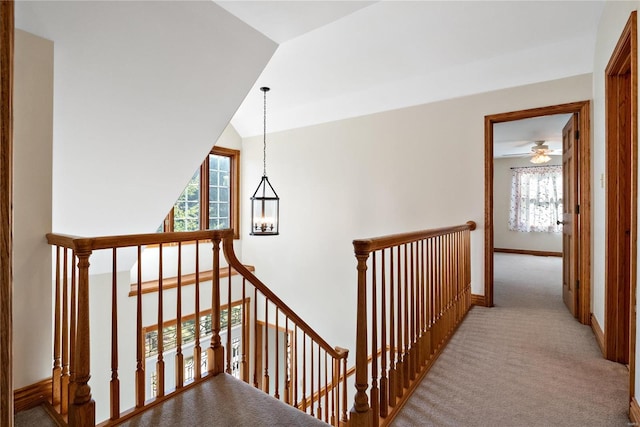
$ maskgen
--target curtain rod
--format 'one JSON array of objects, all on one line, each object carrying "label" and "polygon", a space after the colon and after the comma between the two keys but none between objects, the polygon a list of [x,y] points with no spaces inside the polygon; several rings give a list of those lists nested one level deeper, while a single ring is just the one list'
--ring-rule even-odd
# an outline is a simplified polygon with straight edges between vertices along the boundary
[{"label": "curtain rod", "polygon": [[514,167],[510,167],[510,169],[514,169],[531,168],[535,168],[552,167],[562,167],[562,165],[546,165],[544,166],[530,166]]}]

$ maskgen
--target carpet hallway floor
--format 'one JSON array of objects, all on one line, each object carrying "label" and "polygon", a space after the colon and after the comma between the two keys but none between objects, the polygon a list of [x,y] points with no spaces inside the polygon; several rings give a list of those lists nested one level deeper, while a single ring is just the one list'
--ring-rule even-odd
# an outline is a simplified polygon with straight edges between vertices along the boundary
[{"label": "carpet hallway floor", "polygon": [[494,308],[474,307],[423,381],[393,422],[392,426],[589,426],[598,427],[631,425],[628,416],[628,368],[604,359],[590,327],[581,324],[571,316],[562,301],[562,258],[504,254],[495,254]]}]

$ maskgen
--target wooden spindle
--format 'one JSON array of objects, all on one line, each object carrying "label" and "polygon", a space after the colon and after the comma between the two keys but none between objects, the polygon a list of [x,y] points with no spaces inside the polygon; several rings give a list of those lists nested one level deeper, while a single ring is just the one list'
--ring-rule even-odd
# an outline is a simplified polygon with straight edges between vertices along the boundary
[{"label": "wooden spindle", "polygon": [[69,409],[69,425],[74,426],[95,426],[95,404],[91,395],[91,388],[88,383],[90,378],[90,311],[89,288],[89,258],[91,254],[91,240],[85,239],[75,241],[75,249],[78,260],[78,279],[77,310],[78,314],[75,346],[73,358],[74,362],[73,391],[74,389],[73,402]]},{"label": "wooden spindle", "polygon": [[62,338],[61,323],[61,283],[60,276],[61,272],[60,266],[61,250],[60,246],[56,246],[56,253],[55,258],[56,262],[55,269],[55,296],[54,319],[54,343],[52,377],[52,403],[54,406],[60,403],[61,397],[61,377],[62,373],[61,352],[61,342]]},{"label": "wooden spindle", "polygon": [[[175,367],[175,379],[176,389],[181,389],[184,385],[184,356],[182,350],[182,242],[178,242],[178,247],[177,283],[176,312],[176,344]],[[218,325],[219,323],[219,314],[218,316]],[[213,309],[212,311],[212,317],[213,315]]]},{"label": "wooden spindle", "polygon": [[390,268],[389,280],[390,284],[389,297],[389,344],[390,348],[389,357],[390,362],[388,394],[388,406],[395,407],[397,395],[397,385],[398,385],[395,359],[396,355],[395,328],[395,311],[394,264],[393,248],[390,248],[390,254],[389,258]]},{"label": "wooden spindle", "polygon": [[[350,426],[349,419],[347,416],[347,364],[348,350],[343,350],[344,357],[342,367],[342,371],[341,375],[342,379],[342,415],[341,424],[344,426]],[[371,424],[371,418],[369,417],[368,421],[365,417],[365,423],[360,425],[366,426]]]},{"label": "wooden spindle", "polygon": [[194,340],[195,340],[193,352],[194,368],[194,379],[197,380],[202,377],[202,350],[200,342],[201,337],[200,330],[201,321],[200,308],[200,274],[199,251],[200,241],[196,241],[195,248],[195,299],[194,303],[195,315],[194,324],[195,322]]},{"label": "wooden spindle", "polygon": [[75,391],[76,383],[74,382],[75,368],[75,358],[77,323],[77,293],[76,260],[75,250],[71,250],[71,279],[70,302],[69,309],[70,307],[69,340],[69,380],[70,378],[69,387],[69,394],[70,398],[75,395]]},{"label": "wooden spindle", "polygon": [[417,364],[416,341],[417,343],[416,332],[416,282],[415,261],[416,251],[413,241],[410,244],[410,296],[411,299],[410,304],[410,338],[411,342],[410,357],[410,367],[409,372],[410,380],[412,381],[416,379]]},{"label": "wooden spindle", "polygon": [[397,270],[397,311],[396,315],[397,321],[396,320],[397,328],[397,345],[396,350],[397,354],[396,373],[397,380],[395,389],[397,398],[401,398],[404,392],[404,374],[403,351],[403,333],[402,296],[401,253],[400,246],[396,246]]},{"label": "wooden spindle", "polygon": [[377,339],[378,333],[377,310],[377,262],[376,252],[372,252],[371,289],[371,356],[371,383],[370,396],[372,415],[372,423],[373,427],[378,427],[379,423],[379,403],[380,395],[379,393],[377,377],[378,373],[378,344]]},{"label": "wooden spindle", "polygon": [[111,336],[111,369],[110,392],[110,420],[117,420],[120,416],[120,381],[118,375],[118,319],[117,288],[117,249],[113,247],[112,252],[112,313]]},{"label": "wooden spindle", "polygon": [[264,334],[264,369],[262,389],[265,393],[269,394],[269,357],[269,344],[268,315],[268,310],[269,300],[265,295],[265,311]]},{"label": "wooden spindle", "polygon": [[249,379],[248,370],[247,358],[246,354],[247,344],[249,340],[248,336],[249,330],[249,326],[247,309],[246,294],[246,278],[243,277],[242,284],[242,306],[241,310],[242,318],[241,341],[241,378],[244,382],[248,383]]},{"label": "wooden spindle", "polygon": [[385,250],[382,250],[381,255],[382,268],[381,275],[382,282],[381,295],[381,368],[380,391],[380,399],[379,408],[380,416],[384,418],[388,416],[388,403],[389,395],[388,390],[387,367],[387,301],[386,297],[387,293],[386,286],[386,263]]},{"label": "wooden spindle", "polygon": [[303,331],[302,340],[302,349],[303,351],[302,362],[302,408],[303,412],[306,412],[307,408],[306,391],[306,385],[307,381],[306,374],[307,376],[306,363],[306,332]]},{"label": "wooden spindle", "polygon": [[62,366],[61,389],[61,414],[66,415],[68,411],[70,401],[73,397],[69,395],[69,385],[70,381],[69,368],[69,352],[74,350],[69,348],[69,338],[70,334],[69,327],[69,300],[68,261],[68,249],[65,248],[63,258],[63,286],[62,309]]},{"label": "wooden spindle", "polygon": [[292,378],[291,382],[293,383],[293,407],[299,407],[298,392],[299,387],[298,376],[298,328],[297,324],[294,324],[294,339],[293,346],[294,350],[292,360],[293,358],[293,365]]},{"label": "wooden spindle", "polygon": [[232,337],[231,330],[232,316],[231,318],[232,307],[231,282],[232,276],[231,265],[228,266],[227,295],[228,296],[227,303],[227,332],[226,371],[228,374],[232,374],[232,355],[233,351],[232,346]]},{"label": "wooden spindle", "polygon": [[253,384],[255,388],[259,388],[258,373],[258,345],[259,325],[257,321],[257,313],[258,295],[258,291],[256,287],[254,290],[254,337],[253,344],[254,342],[253,353],[253,368],[254,366],[253,375]]},{"label": "wooden spindle", "polygon": [[279,386],[279,362],[279,333],[280,335],[279,326],[279,309],[276,305],[275,312],[275,383],[274,392],[275,390],[274,396],[276,399],[280,399]]},{"label": "wooden spindle", "polygon": [[142,333],[142,271],[142,248],[139,244],[137,247],[137,281],[136,304],[136,363],[135,386],[135,396],[136,408],[140,408],[144,406],[145,396],[145,375],[144,371],[145,367],[144,350],[144,337]]},{"label": "wooden spindle", "polygon": [[165,393],[165,375],[164,346],[164,337],[163,332],[164,328],[163,307],[163,246],[161,242],[158,249],[158,304],[157,335],[157,348],[156,377],[156,397],[162,397]]},{"label": "wooden spindle", "polygon": [[340,415],[339,413],[336,413],[336,409],[340,407],[340,378],[339,374],[340,368],[340,360],[333,357],[332,362],[332,388],[331,411],[331,425],[337,427],[339,423]]},{"label": "wooden spindle", "polygon": [[325,349],[324,356],[325,354],[324,363],[324,370],[325,374],[324,383],[324,393],[325,401],[324,405],[325,409],[324,414],[324,419],[325,423],[329,423],[329,393],[328,370],[328,355]]},{"label": "wooden spindle", "polygon": [[213,255],[213,269],[212,292],[211,317],[212,330],[211,345],[208,352],[208,372],[212,375],[217,375],[223,372],[224,368],[224,350],[221,344],[220,334],[220,245],[221,237],[216,233],[212,239]]},{"label": "wooden spindle", "polygon": [[411,364],[409,348],[410,343],[409,339],[410,329],[410,315],[409,300],[410,296],[409,289],[410,284],[409,277],[408,245],[404,243],[404,317],[403,321],[404,337],[404,353],[403,360],[404,362],[403,367],[404,371],[403,373],[404,387],[408,388],[410,384],[410,378]]},{"label": "wooden spindle", "polygon": [[284,399],[285,403],[291,405],[290,381],[291,359],[291,353],[289,331],[289,320],[288,316],[285,316],[285,332],[284,336],[285,340],[284,346],[285,362],[284,392]]}]

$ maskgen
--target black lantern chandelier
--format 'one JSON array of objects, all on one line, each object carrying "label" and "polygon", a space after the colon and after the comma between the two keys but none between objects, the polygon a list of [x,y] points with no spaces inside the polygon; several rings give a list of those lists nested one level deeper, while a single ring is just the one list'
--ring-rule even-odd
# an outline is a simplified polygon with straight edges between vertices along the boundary
[{"label": "black lantern chandelier", "polygon": [[252,210],[251,235],[279,235],[279,198],[269,181],[266,174],[266,93],[270,90],[267,86],[259,88],[264,94],[264,119],[263,154],[263,175],[259,184],[251,199]]}]

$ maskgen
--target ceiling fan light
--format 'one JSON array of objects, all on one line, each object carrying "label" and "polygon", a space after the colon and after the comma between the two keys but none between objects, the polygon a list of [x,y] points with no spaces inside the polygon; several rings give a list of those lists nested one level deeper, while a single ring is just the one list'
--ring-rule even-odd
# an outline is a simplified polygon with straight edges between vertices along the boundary
[{"label": "ceiling fan light", "polygon": [[551,159],[551,157],[543,153],[536,153],[530,160],[531,163],[538,164],[549,162]]}]

